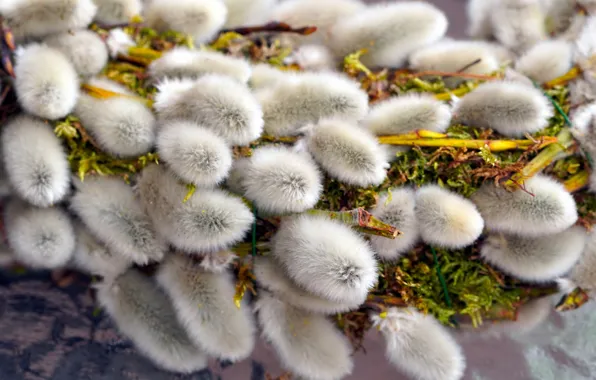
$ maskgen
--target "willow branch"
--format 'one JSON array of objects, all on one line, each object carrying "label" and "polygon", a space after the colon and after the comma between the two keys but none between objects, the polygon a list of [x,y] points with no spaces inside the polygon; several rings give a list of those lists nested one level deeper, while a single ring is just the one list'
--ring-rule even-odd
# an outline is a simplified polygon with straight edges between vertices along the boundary
[{"label": "willow branch", "polygon": [[358,208],[354,210],[338,212],[323,210],[310,210],[306,212],[311,215],[322,215],[341,222],[355,228],[361,232],[373,235],[382,236],[387,238],[394,239],[403,233],[397,229],[397,228],[381,221],[362,208]]},{"label": "willow branch", "polygon": [[499,152],[508,150],[533,148],[538,144],[539,149],[557,142],[557,138],[553,137],[544,137],[538,142],[529,139],[523,140],[474,140],[446,138],[416,138],[411,134],[407,136],[398,135],[394,136],[382,136],[378,138],[380,144],[407,146],[434,147],[454,147],[474,149],[488,149],[492,152]]}]

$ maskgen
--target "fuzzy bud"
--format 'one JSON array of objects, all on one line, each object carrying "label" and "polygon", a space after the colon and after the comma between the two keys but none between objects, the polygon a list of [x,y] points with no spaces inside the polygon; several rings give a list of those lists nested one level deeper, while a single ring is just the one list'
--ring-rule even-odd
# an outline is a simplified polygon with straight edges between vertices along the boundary
[{"label": "fuzzy bud", "polygon": [[252,66],[251,75],[249,82],[250,87],[254,89],[261,89],[272,86],[287,78],[291,73],[283,71],[276,67],[265,63],[260,63]]},{"label": "fuzzy bud", "polygon": [[62,52],[74,67],[77,73],[83,77],[89,77],[98,74],[108,62],[108,50],[106,45],[102,39],[94,32],[87,30],[77,30],[50,36],[44,40],[45,44]]},{"label": "fuzzy bud", "polygon": [[548,40],[536,44],[521,57],[520,57],[515,66],[516,70],[537,82],[546,82],[557,78],[563,75],[569,71],[573,65],[572,58],[573,51],[571,44],[565,41],[555,40]]},{"label": "fuzzy bud", "polygon": [[261,25],[271,19],[269,16],[277,4],[279,0],[223,0],[224,3],[228,11],[227,14],[227,19],[224,25],[225,29],[240,27],[248,25]]},{"label": "fuzzy bud", "polygon": [[519,53],[523,52],[538,42],[547,38],[547,34],[545,24],[545,14],[540,5],[540,0],[501,0],[496,2],[490,13],[490,18],[494,36],[504,45]]},{"label": "fuzzy bud", "polygon": [[95,18],[100,24],[109,26],[121,24],[130,22],[133,17],[141,14],[141,12],[143,5],[142,0],[94,0],[94,1],[98,8]]},{"label": "fuzzy bud", "polygon": [[104,277],[114,277],[124,272],[133,264],[129,257],[119,254],[114,254],[96,239],[86,228],[81,225],[75,226],[76,238],[76,245],[73,260],[76,268],[92,275],[96,275]]},{"label": "fuzzy bud", "polygon": [[467,34],[471,37],[477,39],[490,39],[493,34],[493,30],[491,22],[490,15],[496,4],[496,0],[468,0],[466,6],[466,11],[468,22]]},{"label": "fuzzy bud", "polygon": [[570,278],[574,286],[578,286],[584,290],[588,291],[593,295],[596,290],[596,233],[591,232],[587,237],[584,251],[579,260],[573,268],[569,275]]}]

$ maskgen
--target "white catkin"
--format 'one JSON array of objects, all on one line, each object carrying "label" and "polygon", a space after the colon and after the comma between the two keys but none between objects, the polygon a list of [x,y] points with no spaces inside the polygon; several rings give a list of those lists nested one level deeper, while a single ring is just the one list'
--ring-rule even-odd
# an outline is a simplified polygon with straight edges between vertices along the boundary
[{"label": "white catkin", "polygon": [[273,86],[286,78],[292,75],[288,71],[283,71],[276,67],[265,63],[259,63],[252,66],[251,75],[248,83],[251,88],[256,89],[260,89],[268,87]]},{"label": "white catkin", "polygon": [[549,119],[553,116],[554,112],[551,102],[540,90],[525,84],[508,81],[495,81],[482,84],[458,101],[454,110],[455,119],[459,122],[482,128],[490,128],[506,136],[520,137],[528,133],[534,133],[548,126]]},{"label": "white catkin", "polygon": [[275,8],[279,0],[223,0],[227,8],[227,18],[223,28],[234,28],[249,25],[260,25],[265,23],[271,19],[270,15]]},{"label": "white catkin", "polygon": [[[0,12],[3,16],[5,21],[10,28],[16,40],[19,41],[30,38],[40,38],[51,34],[86,28],[91,22],[96,13],[97,8],[92,0],[3,0],[0,6]],[[46,65],[46,69],[50,68]]]},{"label": "white catkin", "polygon": [[263,131],[263,112],[257,100],[246,86],[231,78],[217,74],[207,74],[196,80],[168,80],[161,83],[157,86],[158,90],[155,100],[154,107],[161,119],[165,121],[180,120],[192,121],[209,129],[225,139],[230,145],[245,145],[258,138]]},{"label": "white catkin", "polygon": [[130,22],[133,17],[140,15],[143,5],[142,0],[93,0],[98,8],[95,18],[100,24],[110,26]]},{"label": "white catkin", "polygon": [[337,57],[343,57],[361,49],[367,49],[368,53],[361,57],[362,63],[370,67],[386,66],[399,67],[404,63],[410,53],[417,49],[435,42],[442,38],[446,34],[448,22],[445,14],[431,4],[418,1],[412,2],[402,2],[372,5],[353,15],[340,20],[330,29],[329,46]]},{"label": "white catkin", "polygon": [[167,0],[152,0],[145,10],[144,14],[146,25],[159,31],[175,30],[179,32],[191,35],[196,43],[201,43],[206,42],[212,38],[225,23],[227,16],[227,10],[225,4],[220,0],[178,0],[174,2]]},{"label": "white catkin", "polygon": [[523,237],[498,233],[489,236],[480,249],[481,256],[487,261],[513,276],[525,281],[536,282],[544,282],[555,279],[569,271],[579,259],[585,246],[586,233],[583,227],[575,226],[562,232],[538,237]]},{"label": "white catkin", "polygon": [[84,93],[80,97],[75,109],[74,113],[101,147],[111,154],[118,157],[136,157],[150,151],[155,143],[156,135],[156,118],[148,107],[139,99],[128,97],[117,96],[106,99],[98,99]]},{"label": "white catkin", "polygon": [[102,39],[94,32],[87,30],[78,30],[58,34],[50,36],[44,40],[44,43],[62,52],[68,59],[74,67],[78,74],[83,77],[89,77],[98,74],[108,62],[108,50],[106,45]]},{"label": "white catkin", "polygon": [[546,18],[548,29],[547,31],[553,32],[556,34],[562,33],[568,30],[573,23],[573,20],[576,14],[576,4],[581,3],[574,0],[540,0],[540,4]]},{"label": "white catkin", "polygon": [[191,258],[178,255],[170,255],[160,267],[156,276],[157,281],[171,299],[178,319],[189,335],[190,339],[207,354],[223,359],[238,361],[248,357],[254,348],[256,330],[248,304],[239,308],[234,304],[235,288],[235,283],[228,274],[215,274],[204,271]]},{"label": "white catkin", "polygon": [[110,29],[108,36],[106,40],[106,44],[108,47],[109,53],[111,58],[116,58],[120,54],[127,54],[130,47],[136,46],[136,43],[132,39],[132,37],[125,32],[120,28]]},{"label": "white catkin", "polygon": [[230,265],[239,257],[230,251],[226,250],[222,250],[217,252],[211,253],[204,255],[199,265],[202,269],[208,272],[213,273],[222,273],[226,271],[230,266]]},{"label": "white catkin", "polygon": [[197,78],[205,74],[219,74],[228,76],[237,80],[242,83],[248,82],[251,74],[251,66],[246,60],[239,58],[228,56],[218,52],[202,50],[191,50],[185,47],[176,47],[165,53],[159,58],[152,62],[148,67],[148,74],[154,80],[158,81],[167,78]]},{"label": "white catkin", "polygon": [[145,265],[151,262],[159,261],[163,258],[165,246],[158,238],[149,218],[144,212],[131,187],[118,177],[87,177],[84,181],[76,184],[78,188],[70,202],[70,207],[82,220],[92,233],[112,251],[129,259],[140,265]]},{"label": "white catkin", "polygon": [[415,212],[422,240],[426,243],[443,247],[456,249],[471,245],[482,233],[484,226],[484,222],[476,207],[470,200],[437,185],[426,185],[419,189],[416,195],[416,203]]},{"label": "white catkin", "polygon": [[79,96],[79,80],[74,66],[64,54],[58,50],[42,44],[32,44],[24,47],[17,56],[14,70],[16,78],[14,83],[14,87],[19,103],[23,109],[29,113],[39,117],[53,120],[61,118],[72,112]]},{"label": "white catkin", "polygon": [[276,147],[262,147],[254,150],[242,174],[242,185],[244,189],[244,195],[250,200],[254,201],[258,210],[267,213],[279,214],[298,213],[313,208],[319,199],[322,191],[322,176],[312,158],[307,154],[295,152],[288,148]]},{"label": "white catkin", "polygon": [[249,164],[249,158],[239,158],[234,160],[233,164],[225,183],[225,187],[230,191],[235,194],[243,196],[245,191],[244,184],[243,186],[244,174]]},{"label": "white catkin", "polygon": [[312,380],[338,380],[350,374],[353,369],[353,363],[350,344],[344,335],[338,331],[335,325],[323,316],[304,311],[291,306],[261,291],[255,306],[258,316],[258,320],[264,337],[273,346],[278,357],[285,368],[302,377]]},{"label": "white catkin", "polygon": [[314,127],[312,131],[307,137],[306,143],[308,151],[312,154],[316,162],[333,177],[343,182],[360,186],[379,185],[386,179],[386,169],[389,165],[387,160],[388,154],[371,133],[357,126],[341,120],[329,119],[322,121]]},{"label": "white catkin", "polygon": [[386,341],[386,355],[392,364],[419,380],[459,380],[463,378],[466,362],[461,347],[444,327],[440,325],[434,317],[422,313],[414,308],[402,309],[393,307],[386,311],[386,316],[373,315],[371,319],[376,327],[380,330]]},{"label": "white catkin", "polygon": [[336,66],[335,60],[330,50],[324,46],[312,44],[313,45],[303,45],[297,48],[296,49],[289,58],[289,61],[298,64],[304,71],[313,71],[318,72],[323,71],[333,71]]},{"label": "white catkin", "polygon": [[537,82],[543,83],[557,78],[563,75],[569,71],[573,65],[572,58],[572,46],[568,42],[560,40],[546,40],[538,43],[528,50],[524,55],[520,57],[515,66],[516,70]]},{"label": "white catkin", "polygon": [[498,1],[495,0],[468,0],[466,6],[466,11],[468,23],[467,33],[470,37],[478,39],[491,39],[493,32],[490,15]]},{"label": "white catkin", "polygon": [[368,96],[360,87],[358,83],[340,73],[315,73],[311,72],[287,76],[274,85],[256,94],[263,108],[265,127],[265,133],[276,136],[286,136],[298,134],[300,128],[310,123],[315,123],[324,118],[334,118],[356,122],[362,120],[368,111]]},{"label": "white catkin", "polygon": [[3,160],[10,184],[21,198],[38,207],[48,207],[62,200],[68,194],[70,183],[70,168],[66,154],[59,140],[54,134],[51,126],[38,119],[28,116],[20,115],[11,120],[2,127],[2,148]]},{"label": "white catkin", "polygon": [[360,306],[361,302],[348,303],[334,302],[307,292],[284,275],[283,268],[271,258],[262,257],[256,257],[253,266],[253,272],[258,283],[269,291],[279,299],[297,308],[315,313],[333,315],[331,314],[341,313],[356,309]]},{"label": "white catkin", "polygon": [[490,14],[494,37],[504,45],[510,48],[518,53],[522,53],[535,44],[540,41],[546,39],[547,35],[545,24],[545,14],[539,3],[539,0],[499,0],[491,10]]},{"label": "white catkin", "polygon": [[395,227],[403,233],[395,239],[390,239],[380,236],[371,236],[370,240],[372,246],[375,251],[382,259],[391,260],[395,260],[405,253],[412,249],[419,240],[420,235],[415,210],[415,193],[412,189],[406,188],[399,188],[395,189],[390,189],[388,193],[380,197],[375,208],[371,211],[372,215],[385,222]]},{"label": "white catkin", "polygon": [[211,131],[191,122],[175,121],[160,126],[157,139],[157,150],[161,158],[176,175],[185,181],[204,187],[212,187],[222,182],[226,177],[232,165],[232,152],[226,141]]},{"label": "white catkin", "polygon": [[8,244],[14,253],[14,257],[28,267],[36,269],[56,269],[64,266],[71,260],[75,246],[75,235],[69,215],[63,210],[59,208],[37,208],[17,199],[13,199],[8,202],[4,211],[4,223]]},{"label": "white catkin", "polygon": [[377,264],[374,258],[374,253],[365,240],[348,227],[339,222],[316,216],[303,215],[284,220],[281,226],[271,241],[272,255],[292,280],[309,292],[332,301],[351,304],[365,301],[368,291],[377,283]]},{"label": "white catkin", "polygon": [[431,96],[424,94],[407,94],[388,99],[377,103],[363,121],[363,125],[370,131],[377,136],[403,134],[419,130],[428,130],[438,132],[445,132],[449,126],[451,119],[451,111],[449,106]]},{"label": "white catkin", "polygon": [[580,259],[572,269],[568,277],[573,281],[574,285],[579,287],[593,294],[596,289],[596,233],[592,232],[587,236],[585,249],[580,258]]},{"label": "white catkin", "polygon": [[137,185],[137,190],[142,203],[153,222],[157,231],[175,247],[189,253],[205,253],[218,251],[240,241],[253,223],[253,214],[241,199],[232,196],[225,191],[219,190],[198,189],[187,201],[183,202],[189,190],[177,181],[173,174],[158,165],[152,164],[143,169]]},{"label": "white catkin", "polygon": [[483,218],[486,226],[489,230],[520,235],[530,237],[538,237],[561,232],[572,226],[578,219],[577,207],[574,199],[561,183],[554,179],[544,175],[538,174],[524,182],[524,189],[511,192],[503,188],[498,188],[492,183],[485,184],[471,196],[471,200],[475,203]]},{"label": "white catkin", "polygon": [[207,367],[207,356],[191,342],[182,326],[178,323],[175,312],[168,298],[164,293],[153,281],[134,269],[131,269],[114,279],[104,281],[95,286],[97,290],[97,298],[100,305],[114,321],[119,331],[133,342],[137,350],[149,358],[159,367],[169,371],[181,373],[191,373]]}]

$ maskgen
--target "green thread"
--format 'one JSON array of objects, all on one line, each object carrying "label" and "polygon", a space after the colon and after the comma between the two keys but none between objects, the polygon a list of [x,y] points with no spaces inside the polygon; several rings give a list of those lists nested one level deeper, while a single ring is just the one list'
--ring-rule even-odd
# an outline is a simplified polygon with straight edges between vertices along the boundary
[{"label": "green thread", "polygon": [[433,255],[434,262],[436,271],[444,294],[445,300],[448,306],[448,307],[452,307],[452,303],[449,294],[447,287],[447,285],[443,275],[439,264],[437,255],[435,249],[431,246],[430,248]]}]

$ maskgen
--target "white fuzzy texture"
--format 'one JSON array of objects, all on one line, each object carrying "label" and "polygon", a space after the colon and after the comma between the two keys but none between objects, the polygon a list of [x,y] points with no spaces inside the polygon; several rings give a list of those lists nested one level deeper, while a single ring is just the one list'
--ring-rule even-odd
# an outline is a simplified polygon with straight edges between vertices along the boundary
[{"label": "white fuzzy texture", "polygon": [[78,190],[71,199],[70,207],[82,220],[92,233],[113,252],[128,258],[138,264],[143,265],[153,261],[161,261],[166,247],[159,241],[149,218],[142,209],[131,188],[121,179],[117,177],[87,177],[84,181],[77,184]]},{"label": "white fuzzy texture", "polygon": [[[410,55],[409,60],[410,66],[413,70],[420,71],[429,71],[460,72],[468,74],[489,74],[498,70],[500,63],[494,49],[485,43],[472,41],[442,41],[427,47],[421,48]],[[467,79],[464,78],[450,77],[452,78],[445,78],[446,85],[454,87]]]},{"label": "white fuzzy texture", "polygon": [[548,40],[537,43],[529,50],[517,61],[515,66],[516,70],[527,76],[537,82],[546,82],[557,78],[563,75],[569,71],[573,65],[572,58],[573,53],[571,44],[565,41],[559,40]]},{"label": "white fuzzy texture", "polygon": [[246,198],[254,202],[259,211],[276,214],[297,213],[313,208],[319,199],[322,189],[322,176],[315,163],[308,154],[295,152],[288,148],[272,146],[255,149],[242,175],[242,184]]},{"label": "white fuzzy texture", "polygon": [[132,39],[132,37],[125,32],[121,28],[110,29],[106,42],[111,58],[116,58],[120,54],[126,54],[129,48],[135,46],[136,44]]},{"label": "white fuzzy texture", "polygon": [[243,196],[245,191],[243,183],[244,178],[244,174],[249,165],[249,159],[242,157],[234,160],[232,167],[226,180],[225,185],[227,189],[235,194]]},{"label": "white fuzzy texture", "polygon": [[133,264],[130,258],[120,254],[114,254],[102,244],[91,234],[87,228],[81,225],[75,226],[76,238],[76,245],[73,258],[73,262],[76,268],[92,275],[97,275],[108,278],[117,276],[125,271]]},{"label": "white fuzzy texture", "polygon": [[270,258],[269,257],[256,257],[253,266],[253,272],[259,284],[265,288],[278,298],[291,305],[297,308],[315,313],[332,315],[337,313],[341,313],[356,309],[360,306],[361,302],[347,303],[334,302],[307,292],[304,290],[285,275],[280,265]]},{"label": "white fuzzy texture", "polygon": [[270,19],[286,23],[296,28],[311,26],[317,27],[317,31],[309,36],[302,36],[294,38],[297,42],[312,44],[321,44],[328,41],[330,28],[338,21],[353,15],[366,9],[366,5],[362,2],[358,0],[327,0],[323,1],[313,0],[287,0],[282,2],[273,11]]},{"label": "white fuzzy texture", "polygon": [[197,78],[205,74],[211,73],[225,75],[235,79],[242,83],[248,82],[251,74],[251,67],[249,63],[243,59],[225,55],[219,52],[203,50],[191,50],[185,47],[175,47],[162,55],[162,56],[151,63],[148,68],[148,73],[153,80],[162,80],[166,78]]},{"label": "white fuzzy texture", "polygon": [[449,126],[451,119],[451,111],[448,105],[426,94],[407,94],[388,99],[377,103],[363,121],[363,125],[376,136],[404,134],[418,130],[429,130],[437,132],[444,132]]},{"label": "white fuzzy texture", "polygon": [[73,256],[75,245],[75,235],[69,215],[60,208],[38,208],[16,199],[9,201],[4,212],[4,223],[8,244],[12,250],[16,259],[28,267],[36,269],[55,269],[66,265]]},{"label": "white fuzzy texture", "polygon": [[541,0],[539,1],[547,20],[548,31],[558,34],[567,30],[573,22],[576,15],[576,4],[580,4],[582,1],[570,0]]},{"label": "white fuzzy texture", "polygon": [[368,111],[368,95],[360,88],[359,83],[342,74],[330,73],[305,73],[291,75],[280,81],[274,86],[261,91],[257,95],[263,108],[266,133],[276,136],[285,136],[297,134],[300,128],[310,123],[315,123],[324,118],[335,118],[349,120],[355,122],[362,120]]},{"label": "white fuzzy texture", "polygon": [[191,258],[178,255],[170,255],[160,267],[156,277],[157,281],[169,296],[174,306],[178,320],[184,327],[192,341],[209,355],[234,361],[242,360],[251,354],[255,341],[255,327],[250,310],[247,305],[238,309],[234,303],[235,289],[235,283],[229,275],[216,274],[203,271],[198,263],[194,262]]},{"label": "white fuzzy texture", "polygon": [[338,331],[335,325],[323,316],[315,314],[296,308],[262,292],[255,306],[263,336],[273,347],[283,366],[297,375],[310,380],[339,380],[350,374],[353,369],[350,344],[344,335]]},{"label": "white fuzzy texture", "polygon": [[18,195],[30,203],[39,207],[48,207],[62,200],[69,190],[70,180],[70,169],[65,152],[59,140],[54,134],[51,126],[38,119],[22,115],[13,119],[2,127],[2,148],[3,160],[10,184]]},{"label": "white fuzzy texture", "polygon": [[490,39],[493,33],[490,15],[498,1],[495,0],[467,0],[466,11],[468,22],[467,34],[472,38],[483,39]]},{"label": "white fuzzy texture", "polygon": [[69,30],[81,29],[87,27],[91,22],[96,13],[97,9],[92,0],[3,0],[0,6],[0,12],[17,40],[22,40],[25,38],[40,38],[55,33],[65,32]]},{"label": "white fuzzy texture", "polygon": [[520,137],[527,133],[534,133],[546,127],[554,112],[550,101],[540,90],[525,84],[508,81],[495,81],[485,83],[479,86],[473,91],[462,98],[455,106],[454,113],[457,121],[483,128],[490,128],[506,136]]},{"label": "white fuzzy texture", "polygon": [[386,351],[387,357],[392,364],[408,373],[417,380],[459,380],[463,378],[466,364],[462,349],[452,336],[434,317],[424,314],[413,308],[403,309],[391,307],[384,318],[376,314],[371,317],[374,324],[380,331],[385,338],[387,346]]},{"label": "white fuzzy texture", "polygon": [[230,251],[226,250],[222,250],[220,251],[206,254],[202,259],[199,265],[202,269],[208,272],[215,273],[221,273],[225,272],[234,261],[234,260],[238,258],[235,254]]},{"label": "white fuzzy texture", "polygon": [[596,233],[591,232],[586,239],[586,245],[584,251],[579,260],[573,268],[569,276],[569,277],[573,282],[574,287],[578,286],[585,290],[591,292],[593,295],[596,288]]},{"label": "white fuzzy texture", "polygon": [[150,109],[139,99],[122,96],[116,96],[106,99],[99,99],[83,93],[80,97],[75,109],[74,113],[81,121],[87,130],[104,150],[112,155],[119,157],[136,157],[150,151],[155,143],[156,135],[156,119]]},{"label": "white fuzzy texture", "polygon": [[79,96],[79,80],[74,66],[64,54],[58,50],[45,45],[37,44],[24,46],[16,58],[14,87],[20,105],[27,112],[39,117],[53,120],[64,117],[72,111]]},{"label": "white fuzzy texture", "polygon": [[319,217],[304,215],[285,220],[271,241],[272,254],[274,259],[280,264],[289,277],[306,291],[332,301],[351,304],[364,302],[368,292],[377,282],[377,264],[374,257],[374,253],[366,241],[347,226],[338,222]]},{"label": "white fuzzy texture", "polygon": [[168,298],[160,288],[151,280],[136,270],[132,269],[111,281],[105,281],[97,285],[97,298],[100,305],[114,321],[120,332],[131,340],[139,352],[145,355],[161,368],[172,372],[189,373],[197,371],[207,367],[207,356],[190,341],[186,332],[178,322],[173,308]]},{"label": "white fuzzy texture", "polygon": [[224,3],[228,11],[224,28],[234,28],[244,26],[251,26],[264,24],[270,19],[270,15],[277,4],[279,0],[223,0]]},{"label": "white fuzzy texture", "polygon": [[141,201],[152,220],[158,232],[173,245],[177,248],[191,253],[196,252],[215,252],[225,248],[241,240],[252,225],[253,219],[252,213],[240,199],[220,190],[199,189],[187,201],[183,202],[188,192],[187,187],[178,182],[174,176],[160,166],[153,164],[146,167],[142,172],[137,186]]},{"label": "white fuzzy texture", "polygon": [[210,130],[191,122],[179,121],[174,121],[161,126],[157,139],[157,150],[161,159],[166,162],[171,170],[184,181],[205,187],[215,186],[224,180],[232,165],[232,152],[226,141]]},{"label": "white fuzzy texture", "polygon": [[380,185],[385,179],[388,165],[386,152],[378,143],[375,137],[369,132],[357,126],[341,120],[328,119],[322,121],[314,127],[312,132],[307,137],[307,146],[308,150],[319,164],[333,177],[343,182],[359,186]]},{"label": "white fuzzy texture", "polygon": [[143,5],[142,0],[93,0],[97,6],[97,13],[94,19],[103,25],[115,25],[127,23],[135,16],[140,15]]},{"label": "white fuzzy texture", "polygon": [[226,21],[227,15],[227,10],[225,4],[220,0],[177,0],[173,2],[170,0],[153,0],[148,5],[144,14],[147,26],[162,31],[172,30],[191,35],[196,43],[206,42],[213,37]]},{"label": "white fuzzy texture", "polygon": [[480,235],[484,227],[484,222],[476,207],[470,200],[437,185],[427,185],[417,190],[415,212],[422,240],[426,243],[443,247],[456,249],[471,245]]},{"label": "white fuzzy texture", "polygon": [[88,77],[98,74],[108,62],[108,50],[106,45],[102,39],[94,32],[87,30],[78,30],[50,36],[44,40],[47,45],[61,51],[68,59],[74,67],[77,73],[84,77]]},{"label": "white fuzzy texture", "polygon": [[404,63],[410,53],[417,49],[435,42],[442,38],[446,34],[448,22],[445,14],[431,4],[418,1],[412,2],[400,2],[372,5],[353,15],[339,20],[330,30],[329,46],[338,58],[342,58],[347,55],[361,49],[367,49],[368,53],[362,56],[361,61],[368,66],[386,66],[399,67]]},{"label": "white fuzzy texture", "polygon": [[375,208],[371,211],[372,215],[385,222],[395,227],[403,233],[395,239],[391,239],[380,236],[371,236],[371,244],[376,253],[383,259],[391,260],[395,260],[405,253],[412,249],[419,240],[420,235],[418,228],[418,223],[415,212],[415,193],[412,189],[406,188],[400,188],[396,189],[392,189],[386,194],[380,197]]},{"label": "white fuzzy texture", "polygon": [[490,11],[491,24],[493,28],[493,34],[496,39],[504,45],[520,54],[538,42],[547,38],[547,34],[545,24],[545,13],[540,4],[540,0],[500,0]]},{"label": "white fuzzy texture", "polygon": [[523,237],[499,233],[491,235],[486,239],[480,250],[481,256],[488,262],[517,278],[525,281],[538,282],[553,280],[569,271],[579,259],[585,246],[586,234],[583,227],[575,226],[562,232],[538,237]]},{"label": "white fuzzy texture", "polygon": [[497,187],[492,183],[484,184],[477,192],[472,195],[471,200],[475,203],[483,218],[486,226],[489,230],[531,237],[536,237],[559,233],[570,227],[576,222],[578,217],[575,200],[560,182],[547,176],[538,174],[524,182],[525,191],[520,189],[513,192]]},{"label": "white fuzzy texture", "polygon": [[259,137],[263,129],[263,112],[257,100],[246,86],[229,77],[216,74],[207,74],[196,80],[168,80],[157,85],[158,93],[155,98],[154,107],[161,119],[166,121],[179,120],[191,121],[211,130],[223,138],[231,145],[245,145]]},{"label": "white fuzzy texture", "polygon": [[295,50],[291,56],[291,60],[301,67],[303,70],[310,71],[332,71],[336,66],[335,58],[329,49],[322,45],[310,44],[312,45],[302,45]]},{"label": "white fuzzy texture", "polygon": [[280,70],[276,67],[265,63],[259,63],[252,66],[251,75],[249,82],[250,87],[254,89],[260,89],[272,86],[278,83],[286,78],[288,76],[292,74],[288,72]]}]

